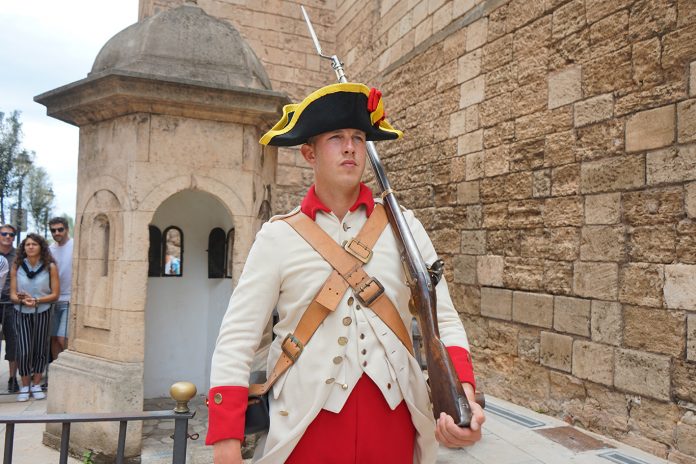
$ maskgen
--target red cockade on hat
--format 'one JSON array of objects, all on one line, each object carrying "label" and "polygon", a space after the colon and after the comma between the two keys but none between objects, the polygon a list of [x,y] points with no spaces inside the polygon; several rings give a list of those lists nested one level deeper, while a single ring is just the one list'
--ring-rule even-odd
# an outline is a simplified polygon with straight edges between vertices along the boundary
[{"label": "red cockade on hat", "polygon": [[[377,89],[373,87],[370,91],[368,98],[367,106],[368,112],[373,113],[377,110],[382,97],[382,93]],[[386,112],[384,109],[381,116],[378,120],[373,123],[376,126],[383,120],[386,118]]]}]

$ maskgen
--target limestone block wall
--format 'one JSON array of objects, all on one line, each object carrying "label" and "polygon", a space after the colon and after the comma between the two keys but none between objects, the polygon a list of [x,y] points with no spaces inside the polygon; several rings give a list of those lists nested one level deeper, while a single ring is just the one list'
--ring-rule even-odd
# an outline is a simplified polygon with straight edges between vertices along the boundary
[{"label": "limestone block wall", "polygon": [[[402,204],[415,210],[430,232],[439,253],[446,259],[451,291],[470,334],[480,385],[492,394],[565,418],[569,422],[609,435],[676,462],[696,464],[696,142],[696,2],[689,0],[347,0],[309,5],[326,51],[336,51],[345,62],[348,76],[382,88],[390,121],[406,133],[404,140],[377,145]],[[334,81],[331,72],[312,60],[312,48],[295,2],[199,1],[210,14],[216,7],[238,27],[264,62],[276,90],[286,91],[296,100],[314,87]],[[280,150],[276,207],[283,209],[299,196],[309,179],[297,152]],[[255,19],[277,15],[292,24],[265,35]],[[149,12],[175,1],[143,0],[140,9]],[[274,63],[298,70],[282,80]],[[277,34],[294,39],[279,44]],[[279,49],[279,64],[270,56]]]}]

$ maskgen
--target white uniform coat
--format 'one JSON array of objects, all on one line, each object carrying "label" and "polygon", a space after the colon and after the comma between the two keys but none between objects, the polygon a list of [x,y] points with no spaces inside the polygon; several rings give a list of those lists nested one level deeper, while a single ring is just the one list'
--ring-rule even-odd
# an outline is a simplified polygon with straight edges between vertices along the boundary
[{"label": "white uniform coat", "polygon": [[[271,425],[259,463],[280,463],[285,461],[309,425],[322,409],[339,412],[361,375],[366,372],[380,389],[392,410],[404,399],[417,432],[413,463],[432,463],[436,461],[437,445],[434,435],[435,426],[425,380],[417,362],[393,333],[369,308],[361,308],[350,287],[335,311],[327,317],[308,343],[298,361],[274,385],[270,405]],[[267,361],[268,371],[272,369],[280,353],[280,344],[287,333],[292,332],[304,311],[330,274],[331,266],[283,220],[265,223],[257,235],[224,317],[212,360],[211,386],[248,386],[250,367],[273,308],[277,308],[279,320],[274,329],[277,336],[270,347]],[[386,294],[398,309],[406,327],[410,329],[412,317],[408,309],[409,292],[393,233],[388,225],[373,248],[374,255],[364,269],[383,284]],[[459,346],[469,350],[466,334],[449,295],[446,283],[443,278],[436,288],[440,336],[446,346]],[[347,214],[341,222],[333,213],[317,212],[316,223],[339,243],[356,236],[367,218],[364,205]],[[426,263],[430,264],[437,259],[433,246],[423,227],[409,210],[404,215]],[[347,344],[339,344],[339,337],[347,338]]]}]

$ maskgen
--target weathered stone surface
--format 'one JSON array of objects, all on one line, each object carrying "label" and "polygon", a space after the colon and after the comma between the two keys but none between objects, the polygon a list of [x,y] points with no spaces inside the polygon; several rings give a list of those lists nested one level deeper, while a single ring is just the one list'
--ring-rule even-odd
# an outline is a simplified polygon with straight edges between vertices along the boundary
[{"label": "weathered stone surface", "polygon": [[459,108],[466,108],[470,106],[483,101],[485,95],[484,86],[484,76],[480,76],[460,84],[460,99]]},{"label": "weathered stone surface", "polygon": [[586,400],[586,394],[583,381],[571,375],[553,371],[549,372],[550,384],[549,396],[552,400],[564,403],[574,400]]},{"label": "weathered stone surface", "polygon": [[573,367],[572,371],[573,375],[579,378],[602,384],[611,386],[613,384],[614,372],[614,348],[609,346],[582,340],[575,340],[573,344]]},{"label": "weathered stone surface", "polygon": [[594,298],[606,300],[614,300],[617,298],[618,284],[618,265],[615,263],[591,263],[577,262],[574,264],[573,287],[574,291],[578,296],[590,298]]},{"label": "weathered stone surface", "polygon": [[480,128],[479,130],[461,135],[457,140],[457,153],[459,156],[475,152],[480,152],[483,148],[483,132]]},{"label": "weathered stone surface", "polygon": [[680,102],[677,106],[678,136],[678,143],[684,143],[696,140],[696,99],[692,99],[686,101]]},{"label": "weathered stone surface", "polygon": [[544,260],[543,279],[543,290],[549,293],[568,295],[572,293],[572,286],[573,266],[572,262]]},{"label": "weathered stone surface", "polygon": [[526,324],[542,327],[551,328],[553,321],[553,296],[551,295],[515,291],[513,294],[513,321]]},{"label": "weathered stone surface", "polygon": [[504,286],[508,288],[530,290],[539,290],[543,289],[544,259],[526,258],[506,257],[504,271]]},{"label": "weathered stone surface", "polygon": [[485,128],[491,127],[513,118],[512,111],[512,92],[507,92],[488,99],[481,103],[479,112],[481,125]]},{"label": "weathered stone surface", "polygon": [[552,36],[554,40],[560,39],[572,33],[581,29],[585,26],[585,7],[584,0],[574,0],[555,9],[552,16]]},{"label": "weathered stone surface", "polygon": [[613,95],[610,93],[580,101],[574,104],[574,125],[577,127],[595,123],[612,117],[613,113]]},{"label": "weathered stone surface", "polygon": [[499,287],[503,286],[504,257],[496,255],[485,255],[477,257],[477,271],[478,281],[480,285]]},{"label": "weathered stone surface", "polygon": [[551,176],[551,169],[541,169],[533,172],[533,177],[532,194],[534,198],[550,196],[551,194],[551,187],[552,183]]},{"label": "weathered stone surface", "polygon": [[605,0],[586,0],[586,14],[588,23],[593,23],[609,15],[614,12],[627,7],[635,2],[632,0],[619,0],[608,2]]},{"label": "weathered stone surface", "polygon": [[689,314],[687,317],[687,360],[692,361],[696,361],[696,314]]},{"label": "weathered stone surface", "polygon": [[484,176],[488,177],[500,175],[509,172],[509,160],[510,158],[508,145],[501,145],[492,148],[484,149]]},{"label": "weathered stone surface", "polygon": [[453,269],[454,278],[454,282],[463,284],[474,285],[477,283],[476,276],[476,257],[468,255],[458,255],[453,258],[454,271]]},{"label": "weathered stone surface", "polygon": [[662,263],[670,263],[674,261],[676,257],[676,228],[673,224],[663,226],[649,226],[629,228],[628,233],[628,248],[631,261],[641,262]]},{"label": "weathered stone surface", "polygon": [[665,183],[681,182],[696,179],[696,144],[692,144],[650,152],[646,154],[647,183],[650,185]]},{"label": "weathered stone surface", "polygon": [[614,379],[614,385],[623,390],[663,401],[669,401],[670,395],[670,358],[666,356],[646,353],[633,350],[617,349],[615,358]]},{"label": "weathered stone surface", "polygon": [[630,9],[629,33],[632,40],[641,39],[657,34],[665,30],[669,30],[675,27],[677,14],[675,1],[671,0],[640,0]]},{"label": "weathered stone surface", "polygon": [[471,51],[481,46],[486,43],[487,38],[488,20],[487,18],[481,18],[475,22],[470,25],[467,30],[466,43],[466,50]]},{"label": "weathered stone surface", "polygon": [[551,175],[551,194],[554,196],[575,195],[579,193],[580,173],[580,163],[575,163],[559,167],[553,169]]},{"label": "weathered stone surface", "polygon": [[692,62],[691,63],[689,69],[690,69],[689,78],[689,95],[692,96],[696,96],[696,61]]},{"label": "weathered stone surface", "polygon": [[665,265],[665,274],[664,295],[665,303],[668,308],[679,309],[696,310],[696,265],[679,264]]},{"label": "weathered stone surface", "polygon": [[680,451],[688,455],[696,457],[696,440],[693,439],[696,435],[696,419],[694,419],[694,412],[689,411],[676,426],[675,440],[676,442],[676,448]]},{"label": "weathered stone surface", "polygon": [[647,150],[663,147],[669,145],[674,141],[675,127],[675,105],[668,105],[659,108],[643,111],[629,117],[626,123],[626,151],[631,152]]},{"label": "weathered stone surface", "polygon": [[581,78],[582,70],[582,66],[570,66],[564,69],[548,75],[548,109],[554,109],[579,100],[582,98]]},{"label": "weathered stone surface", "polygon": [[481,71],[481,49],[477,49],[463,56],[458,59],[458,71],[457,76],[460,83],[465,82],[478,76]]},{"label": "weathered stone surface", "polygon": [[533,195],[533,174],[529,172],[518,172],[492,177],[486,177],[481,182],[481,198],[483,202],[500,201],[529,198]]},{"label": "weathered stone surface", "polygon": [[487,342],[488,348],[492,349],[499,353],[516,356],[517,352],[519,328],[517,325],[498,320],[490,320],[488,323]]},{"label": "weathered stone surface", "polygon": [[544,165],[547,167],[558,166],[576,162],[575,161],[575,153],[574,148],[576,141],[575,131],[570,130],[549,135],[546,138]]},{"label": "weathered stone surface", "polygon": [[660,64],[661,46],[659,37],[655,37],[644,41],[635,43],[632,48],[633,68],[633,82],[641,87],[652,87],[662,82],[663,78],[663,73]]},{"label": "weathered stone surface", "polygon": [[686,264],[696,264],[696,221],[690,220],[683,220],[677,226],[677,247],[676,251],[677,261]]},{"label": "weathered stone surface", "polygon": [[626,303],[656,307],[661,308],[663,305],[662,299],[664,282],[664,267],[661,265],[642,263],[625,263],[620,270],[619,301]]},{"label": "weathered stone surface", "polygon": [[545,143],[543,138],[535,139],[527,140],[513,144],[510,151],[510,170],[512,171],[529,170],[541,167],[543,166],[544,158],[544,147]]},{"label": "weathered stone surface", "polygon": [[634,226],[675,224],[684,217],[683,205],[684,199],[684,190],[680,187],[675,188],[654,189],[632,192],[622,193],[623,219],[627,224]]},{"label": "weathered stone surface", "polygon": [[586,226],[582,228],[582,236],[580,250],[580,259],[583,261],[622,261],[625,256],[624,226]]},{"label": "weathered stone surface", "polygon": [[622,341],[623,327],[622,309],[620,303],[596,300],[592,300],[591,305],[591,335],[592,341],[616,346],[620,346]]},{"label": "weathered stone surface", "polygon": [[627,46],[621,49],[616,49],[603,55],[600,55],[583,65],[583,74],[582,91],[586,97],[617,91],[624,92],[632,86],[632,76],[631,47]]},{"label": "weathered stone surface", "polygon": [[512,320],[512,296],[513,292],[511,290],[485,287],[481,287],[481,315],[498,319]]},{"label": "weathered stone surface", "polygon": [[483,152],[470,153],[466,155],[466,180],[474,180],[483,177]]},{"label": "weathered stone surface", "polygon": [[677,359],[673,360],[673,361],[673,373],[672,382],[674,395],[676,399],[679,399],[693,403],[696,403],[696,363]]},{"label": "weathered stone surface", "polygon": [[461,253],[468,254],[483,254],[486,252],[485,247],[486,244],[485,231],[477,231],[465,230],[461,232]]},{"label": "weathered stone surface", "polygon": [[512,228],[532,228],[540,226],[543,224],[543,211],[544,207],[543,200],[528,200],[526,201],[511,201],[508,205],[507,227]]},{"label": "weathered stone surface", "polygon": [[553,324],[556,331],[574,334],[586,337],[590,337],[590,327],[591,305],[590,300],[560,296],[554,297],[554,317]]},{"label": "weathered stone surface", "polygon": [[605,192],[629,189],[643,186],[645,183],[645,158],[641,155],[626,155],[617,157],[582,163],[581,168],[581,192],[586,193]]},{"label": "weathered stone surface", "polygon": [[536,229],[527,231],[522,234],[519,252],[521,256],[533,258],[538,257],[557,260],[571,261],[577,259],[579,251],[580,239],[579,229],[572,227],[558,227],[560,228]]},{"label": "weathered stone surface", "polygon": [[541,331],[540,340],[540,362],[542,365],[567,372],[571,372],[572,364],[572,357],[573,337],[550,332]]},{"label": "weathered stone surface", "polygon": [[691,218],[696,218],[696,182],[686,184],[685,191],[685,206],[687,215]]},{"label": "weathered stone surface", "polygon": [[627,10],[621,10],[605,18],[590,26],[590,42],[592,46],[592,52],[596,55],[603,55],[618,49],[621,49],[628,45],[628,21],[629,15]]},{"label": "weathered stone surface", "polygon": [[577,143],[574,149],[576,157],[579,161],[590,161],[624,154],[625,123],[624,119],[611,119],[594,124],[578,128],[577,131]]},{"label": "weathered stone surface", "polygon": [[500,38],[493,41],[489,41],[483,48],[482,59],[482,71],[489,73],[497,71],[512,61],[512,41],[513,35],[509,34],[503,36]]},{"label": "weathered stone surface", "polygon": [[508,202],[497,202],[499,203],[486,204],[482,206],[483,224],[486,229],[500,229],[506,227],[508,215]]},{"label": "weathered stone surface", "polygon": [[[624,345],[630,348],[673,356],[677,358],[683,355],[685,347],[685,337],[686,323],[684,311],[667,311],[660,309],[630,306],[625,306],[624,311]],[[659,336],[654,330],[659,327]]]},{"label": "weathered stone surface", "polygon": [[479,181],[473,181],[471,182],[462,182],[457,185],[457,200],[458,204],[466,205],[470,204],[474,204],[479,202]]},{"label": "weathered stone surface", "polygon": [[582,225],[583,218],[584,214],[582,197],[578,196],[547,199],[544,203],[544,223],[547,227],[578,226]]},{"label": "weathered stone surface", "polygon": [[629,418],[629,427],[647,439],[653,440],[659,443],[672,444],[675,431],[675,427],[679,419],[682,414],[679,407],[672,403],[666,403],[645,398],[641,398],[641,400],[632,403]]},{"label": "weathered stone surface", "polygon": [[609,193],[607,194],[589,195],[585,196],[585,220],[586,224],[614,224],[619,222],[621,210],[621,193]]}]

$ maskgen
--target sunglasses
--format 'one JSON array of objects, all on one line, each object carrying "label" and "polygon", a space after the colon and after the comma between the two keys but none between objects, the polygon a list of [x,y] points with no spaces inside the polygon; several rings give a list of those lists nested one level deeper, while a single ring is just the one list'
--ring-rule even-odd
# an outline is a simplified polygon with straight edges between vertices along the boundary
[{"label": "sunglasses", "polygon": [[0,236],[5,237],[9,236],[11,237],[15,237],[16,234],[13,232],[0,232]]},{"label": "sunglasses", "polygon": [[65,228],[63,227],[60,227],[56,228],[50,228],[50,232],[53,233],[60,233],[64,232]]}]

